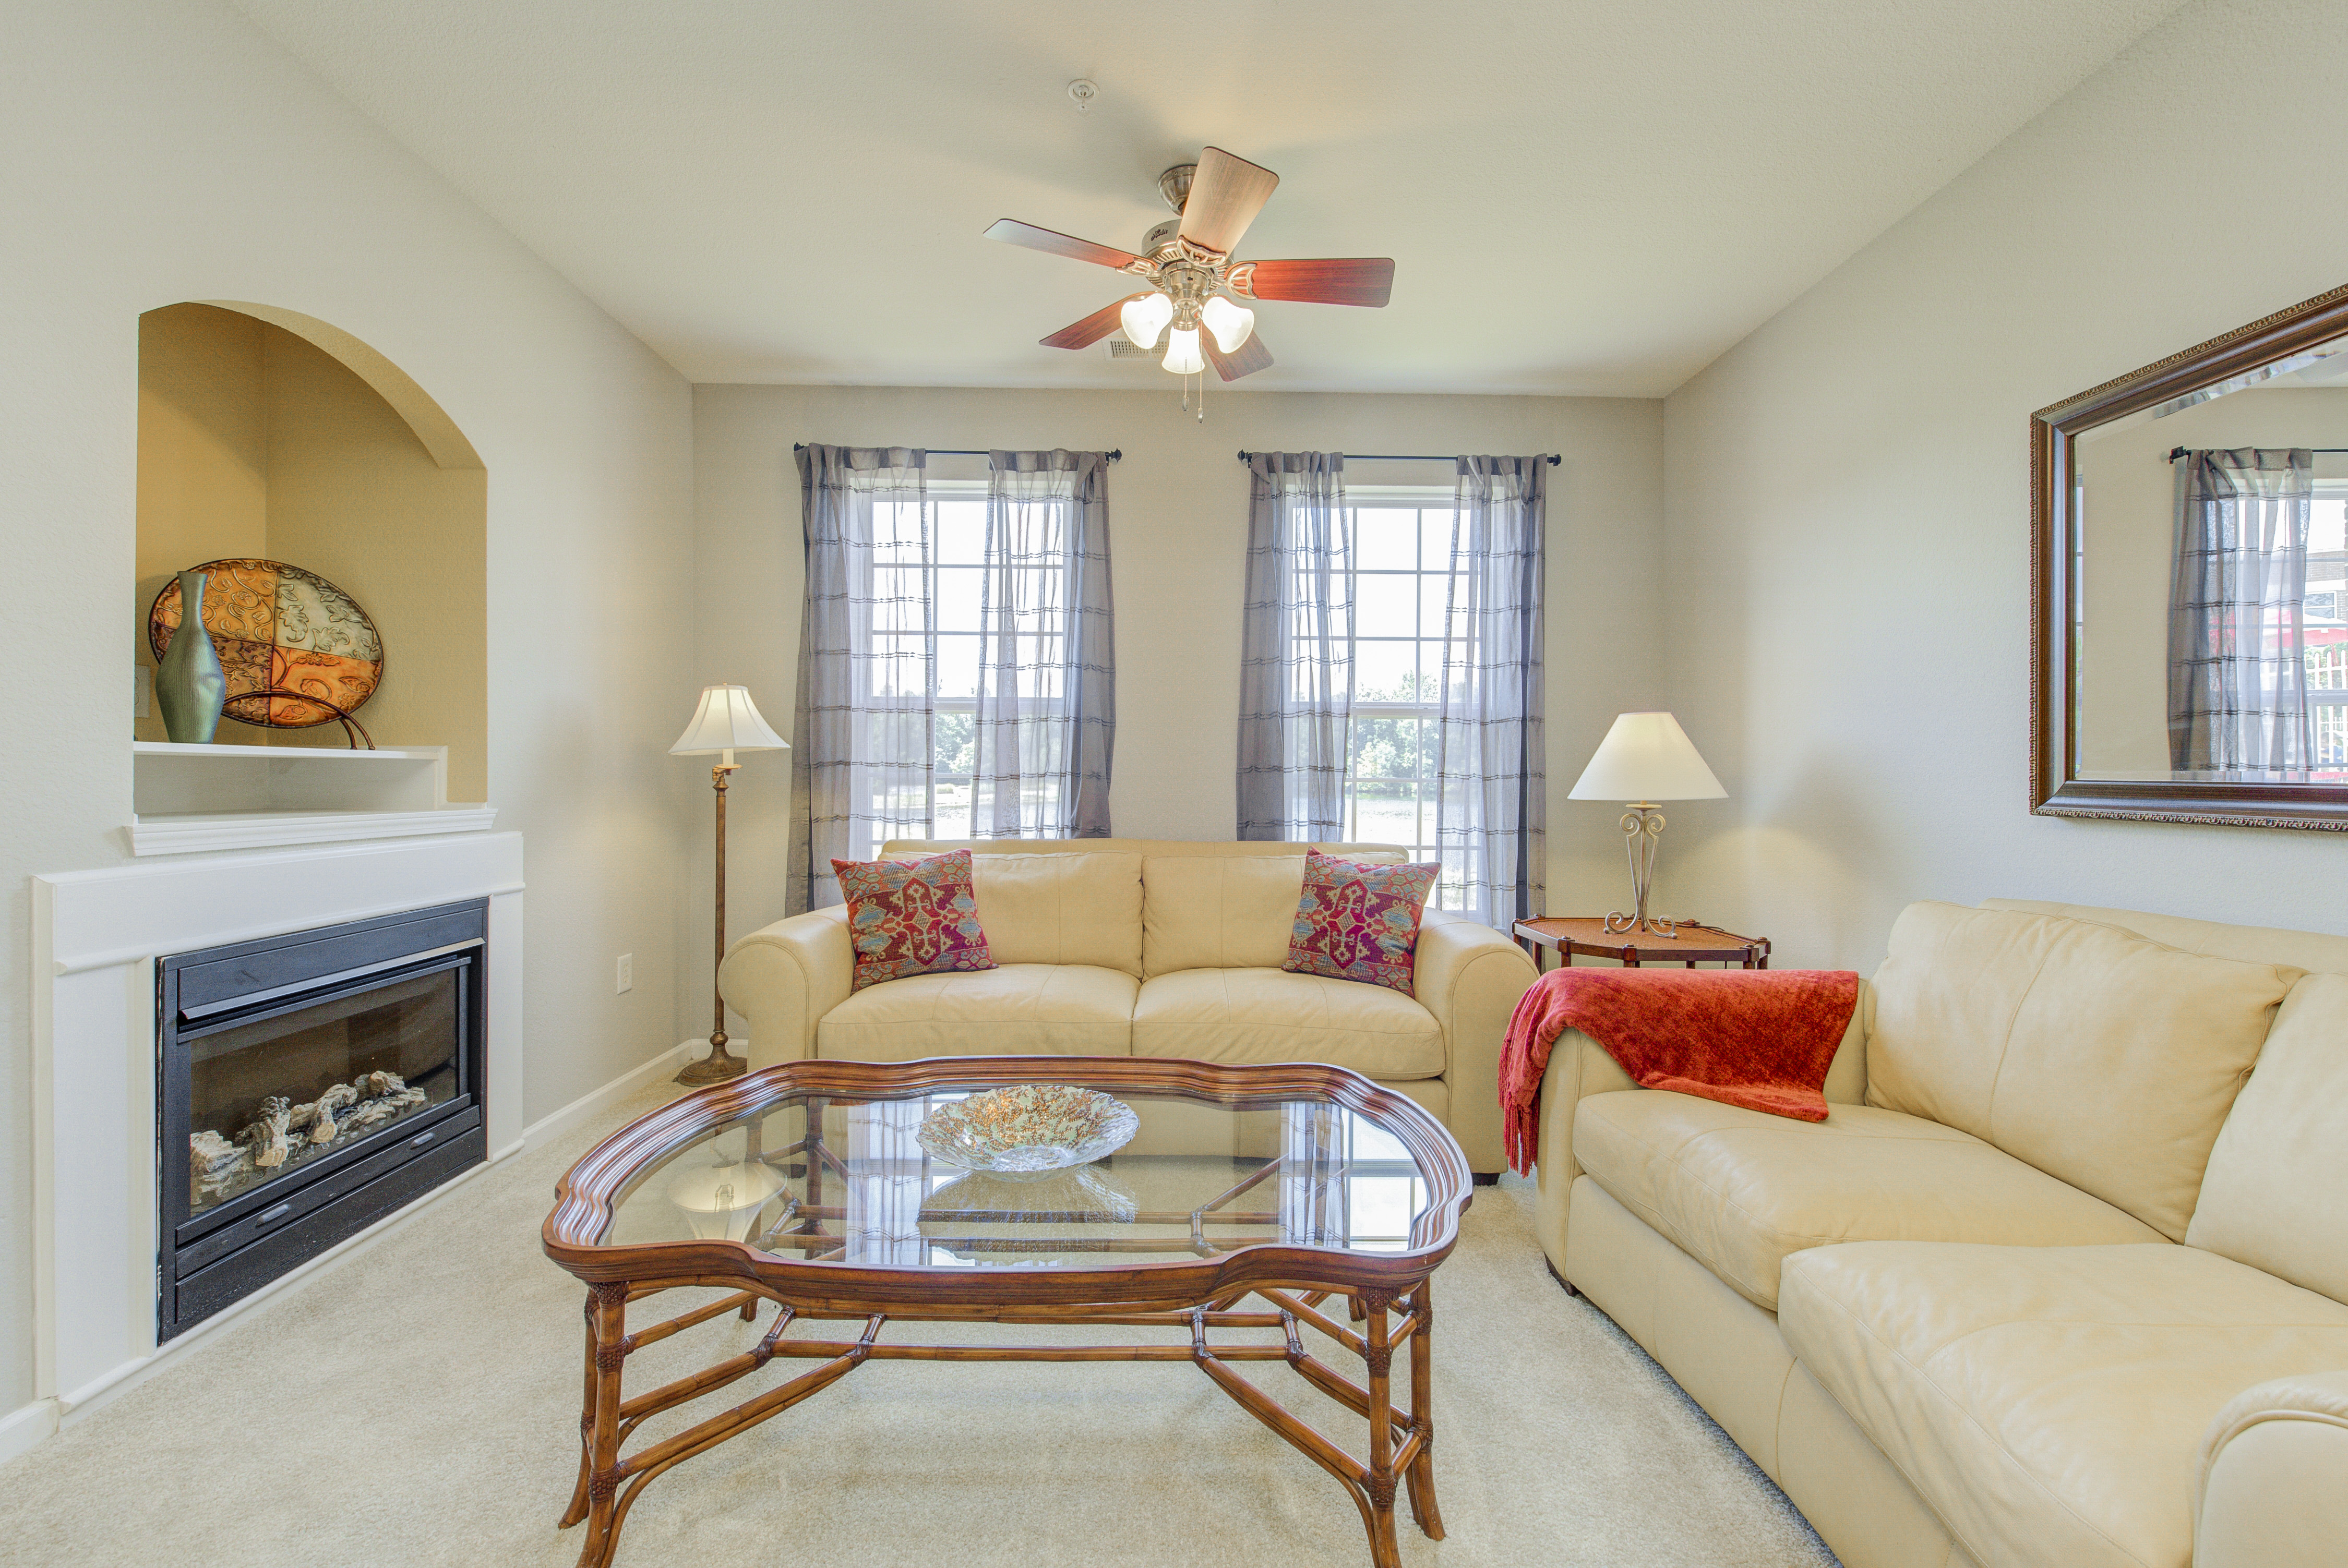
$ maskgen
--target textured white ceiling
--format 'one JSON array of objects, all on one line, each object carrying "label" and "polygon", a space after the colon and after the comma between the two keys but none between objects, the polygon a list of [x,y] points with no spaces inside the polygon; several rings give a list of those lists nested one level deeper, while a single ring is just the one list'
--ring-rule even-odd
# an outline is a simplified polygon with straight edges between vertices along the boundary
[{"label": "textured white ceiling", "polygon": [[[236,0],[249,15],[694,381],[1136,387],[1165,376],[1152,363],[1044,349],[1035,341],[1127,292],[1112,272],[981,239],[1004,216],[1129,249],[1163,215],[1154,177],[1210,142],[1272,169],[1283,178],[1241,256],[1394,256],[1394,302],[1383,312],[1271,302],[1258,324],[1279,364],[1242,387],[1660,395],[1673,388],[2122,48],[2178,0],[1590,0],[1570,4],[1200,0],[1176,7],[1055,0],[1004,4],[815,0]],[[1065,94],[1080,75],[1103,89],[1088,114]]]}]

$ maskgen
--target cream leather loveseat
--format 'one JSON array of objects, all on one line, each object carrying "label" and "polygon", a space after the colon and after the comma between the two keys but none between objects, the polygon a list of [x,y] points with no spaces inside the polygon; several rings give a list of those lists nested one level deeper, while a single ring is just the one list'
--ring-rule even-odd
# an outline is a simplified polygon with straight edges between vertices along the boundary
[{"label": "cream leather loveseat", "polygon": [[1553,1267],[1646,1348],[1787,1491],[1849,1567],[2311,1568],[2348,1559],[2348,938],[2056,905],[1993,901],[1978,910],[1921,903],[1903,913],[1828,1079],[1829,1118],[1808,1124],[1632,1085],[1603,1050],[1578,1033],[1560,1039],[1546,1077],[1540,1136],[1539,1235]]},{"label": "cream leather loveseat", "polygon": [[1514,1005],[1536,977],[1529,958],[1498,929],[1437,910],[1425,911],[1416,952],[1415,991],[1282,971],[1308,847],[1356,859],[1400,861],[1394,846],[1094,839],[1067,841],[890,842],[882,855],[909,857],[964,846],[973,850],[974,895],[996,969],[904,978],[850,993],[851,948],[840,906],[780,920],[734,943],[719,970],[721,994],[747,1021],[752,1066],[810,1058],[885,1061],[994,1053],[1138,1054],[1233,1062],[1317,1061],[1348,1067],[1417,1101],[1448,1125],[1479,1174],[1504,1166],[1497,1098],[1498,1052]]}]

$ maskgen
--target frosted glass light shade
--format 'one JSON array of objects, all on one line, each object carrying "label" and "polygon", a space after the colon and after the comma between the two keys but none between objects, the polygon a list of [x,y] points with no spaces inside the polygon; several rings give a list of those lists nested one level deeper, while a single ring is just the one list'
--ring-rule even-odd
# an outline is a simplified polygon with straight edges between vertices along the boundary
[{"label": "frosted glass light shade", "polygon": [[1204,327],[1212,333],[1220,351],[1227,354],[1234,352],[1247,341],[1252,331],[1254,312],[1238,306],[1223,296],[1218,295],[1210,298],[1200,309],[1200,320]]},{"label": "frosted glass light shade", "polygon": [[672,754],[696,755],[747,750],[788,749],[788,743],[772,731],[757,711],[746,686],[715,685],[705,688],[693,720],[671,749]]},{"label": "frosted glass light shade", "polygon": [[1725,792],[1671,712],[1664,711],[1620,713],[1570,794],[1570,798],[1642,802],[1725,797]]},{"label": "frosted glass light shade", "polygon": [[1154,292],[1126,302],[1120,312],[1120,322],[1127,337],[1139,348],[1148,349],[1155,346],[1159,333],[1172,318],[1175,310],[1171,302],[1163,292]]},{"label": "frosted glass light shade", "polygon": [[1175,328],[1169,335],[1169,347],[1162,365],[1167,371],[1179,374],[1198,374],[1204,369],[1204,362],[1200,347],[1198,328]]}]

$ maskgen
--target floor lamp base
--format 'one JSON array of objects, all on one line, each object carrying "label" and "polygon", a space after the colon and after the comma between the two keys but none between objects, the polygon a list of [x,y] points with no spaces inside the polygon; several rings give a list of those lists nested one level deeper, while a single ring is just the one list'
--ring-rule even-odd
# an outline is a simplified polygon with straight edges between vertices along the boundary
[{"label": "floor lamp base", "polygon": [[747,1071],[748,1064],[745,1059],[734,1055],[727,1050],[725,1037],[719,1036],[712,1040],[709,1054],[687,1064],[673,1080],[675,1083],[695,1087],[705,1086],[731,1080]]}]

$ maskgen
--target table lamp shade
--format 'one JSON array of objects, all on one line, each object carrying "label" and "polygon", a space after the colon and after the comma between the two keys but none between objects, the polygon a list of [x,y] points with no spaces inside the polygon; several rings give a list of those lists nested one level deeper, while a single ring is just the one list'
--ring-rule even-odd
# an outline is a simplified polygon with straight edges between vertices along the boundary
[{"label": "table lamp shade", "polygon": [[693,720],[671,750],[672,754],[693,755],[750,750],[788,749],[788,743],[772,731],[758,712],[747,688],[740,685],[714,685],[705,688]]},{"label": "table lamp shade", "polygon": [[1569,798],[1643,802],[1725,797],[1725,792],[1670,712],[1636,712],[1620,713],[1570,793]]}]

